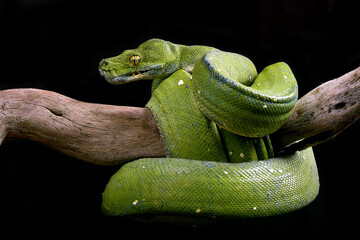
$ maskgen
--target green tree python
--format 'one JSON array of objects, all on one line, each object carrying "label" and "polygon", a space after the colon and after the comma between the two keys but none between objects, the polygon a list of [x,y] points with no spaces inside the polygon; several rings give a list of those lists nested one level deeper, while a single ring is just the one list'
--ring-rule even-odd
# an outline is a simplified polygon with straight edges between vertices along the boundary
[{"label": "green tree python", "polygon": [[146,106],[150,109],[155,119],[166,150],[166,158],[146,158],[133,161],[122,166],[119,171],[112,176],[103,193],[102,210],[106,215],[138,217],[170,222],[174,219],[230,219],[278,215],[304,207],[314,200],[319,190],[318,172],[312,149],[310,148],[285,156],[274,156],[269,134],[279,129],[288,118],[298,98],[298,86],[292,71],[286,63],[281,62],[268,66],[258,74],[254,64],[247,58],[238,54],[221,51],[212,47],[200,46],[185,46],[158,39],[152,39],[145,42],[135,49],[123,51],[119,56],[101,60],[99,67],[100,74],[113,84],[121,84],[144,79],[152,80],[152,96]]}]

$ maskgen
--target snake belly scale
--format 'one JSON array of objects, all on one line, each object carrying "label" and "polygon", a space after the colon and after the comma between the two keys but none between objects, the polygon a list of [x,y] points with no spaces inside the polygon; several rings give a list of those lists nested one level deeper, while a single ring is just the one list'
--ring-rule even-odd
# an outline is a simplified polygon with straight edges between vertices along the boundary
[{"label": "snake belly scale", "polygon": [[319,190],[318,172],[312,149],[310,148],[282,157],[274,156],[269,135],[281,127],[288,117],[297,100],[298,89],[296,81],[289,66],[282,62],[270,65],[258,74],[256,68],[249,59],[239,54],[224,52],[211,47],[201,46],[184,46],[157,39],[151,39],[132,50],[125,50],[118,56],[102,60],[100,64],[100,74],[113,84],[119,84],[146,79],[153,80],[152,96],[146,107],[150,109],[157,123],[167,154],[167,158],[146,158],[127,163],[110,179],[103,194],[102,210],[106,215],[144,217],[165,220],[176,218],[203,219],[228,219],[277,215],[295,210],[305,206],[315,199]]}]

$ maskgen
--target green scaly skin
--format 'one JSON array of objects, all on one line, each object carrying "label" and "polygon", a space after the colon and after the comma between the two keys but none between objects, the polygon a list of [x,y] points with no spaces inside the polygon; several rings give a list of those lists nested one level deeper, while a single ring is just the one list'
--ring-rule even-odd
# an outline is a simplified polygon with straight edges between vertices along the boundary
[{"label": "green scaly skin", "polygon": [[319,185],[317,169],[313,153],[311,148],[285,157],[274,157],[270,140],[268,136],[279,128],[287,120],[297,99],[297,86],[296,81],[289,67],[284,63],[278,63],[268,66],[258,75],[255,67],[249,59],[238,54],[223,52],[211,47],[199,46],[184,46],[157,39],[152,39],[140,45],[137,49],[125,51],[117,57],[105,59],[100,62],[100,72],[110,83],[119,84],[145,79],[153,79],[152,96],[146,107],[152,111],[158,126],[168,158],[150,158],[137,160],[124,165],[110,180],[103,194],[102,210],[106,215],[145,217],[163,221],[179,221],[185,218],[197,221],[204,219],[214,220],[218,219],[271,216],[295,210],[307,205],[317,196]]},{"label": "green scaly skin", "polygon": [[[136,49],[130,50],[126,50],[118,56],[102,60],[100,63],[100,73],[110,84],[121,84],[141,80],[153,80],[152,92],[156,89],[159,84],[177,70],[182,69],[192,74],[195,62],[205,54],[205,53],[216,49],[211,47],[199,46],[187,46],[175,44],[157,39],[152,39],[142,44]],[[129,60],[132,55],[140,56],[141,62],[138,66],[134,66]]]}]

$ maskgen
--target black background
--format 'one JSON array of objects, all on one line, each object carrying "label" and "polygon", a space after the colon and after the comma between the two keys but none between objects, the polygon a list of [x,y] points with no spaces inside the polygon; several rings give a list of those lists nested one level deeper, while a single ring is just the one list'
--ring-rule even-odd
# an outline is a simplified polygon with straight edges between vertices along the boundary
[{"label": "black background", "polygon": [[[97,73],[99,59],[116,55],[125,49],[134,48],[146,40],[155,37],[178,43],[191,45],[196,44],[209,45],[228,51],[240,53],[252,59],[259,71],[269,64],[279,61],[285,61],[290,65],[298,81],[301,96],[322,83],[340,76],[360,66],[359,35],[359,17],[360,1],[323,0],[309,1],[300,0],[214,1],[170,1],[166,2],[61,0],[0,0],[0,90],[15,88],[37,88],[50,90],[79,100],[96,103],[143,107],[149,98],[150,82],[137,82],[119,86],[110,85]],[[262,219],[255,219],[204,228],[187,228],[157,223],[139,223],[131,220],[105,217],[100,210],[102,192],[110,177],[119,167],[102,167],[79,161],[35,142],[24,140],[6,142],[0,147],[1,195],[0,210],[1,228],[13,234],[30,233],[49,236],[68,235],[118,234],[118,237],[180,237],[219,233],[221,237],[294,237],[327,235],[333,233],[350,236],[356,231],[359,200],[358,182],[359,162],[357,138],[359,134],[360,124],[356,123],[333,140],[315,148],[321,183],[320,194],[312,204],[299,211],[280,216]]]}]

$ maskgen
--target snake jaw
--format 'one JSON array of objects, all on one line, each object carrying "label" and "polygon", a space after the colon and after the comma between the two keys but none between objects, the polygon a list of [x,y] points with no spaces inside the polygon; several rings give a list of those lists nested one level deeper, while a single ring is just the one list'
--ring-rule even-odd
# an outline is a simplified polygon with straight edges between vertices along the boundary
[{"label": "snake jaw", "polygon": [[124,84],[130,82],[141,80],[149,79],[153,79],[157,74],[162,67],[161,63],[160,65],[157,65],[150,68],[138,69],[135,70],[131,69],[125,69],[124,71],[120,71],[117,73],[113,70],[109,70],[99,69],[100,75],[104,77],[109,83],[114,84]]}]

